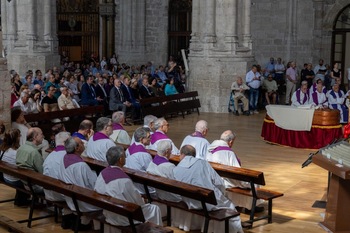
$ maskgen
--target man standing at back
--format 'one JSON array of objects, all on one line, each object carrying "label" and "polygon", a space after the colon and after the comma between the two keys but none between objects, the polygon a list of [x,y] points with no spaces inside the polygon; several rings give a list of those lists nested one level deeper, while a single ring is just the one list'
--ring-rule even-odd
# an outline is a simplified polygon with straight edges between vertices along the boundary
[{"label": "man standing at back", "polygon": [[293,60],[290,64],[290,67],[287,69],[286,74],[286,95],[285,104],[288,105],[290,104],[290,100],[292,96],[296,89],[297,77],[296,64]]},{"label": "man standing at back", "polygon": [[257,72],[257,66],[255,65],[253,65],[251,70],[246,74],[246,82],[250,89],[249,88],[249,93],[250,109],[253,113],[257,114],[259,113],[257,110],[257,106],[259,94],[259,89],[261,82],[261,80],[259,72]]},{"label": "man standing at back", "polygon": [[196,150],[196,158],[205,159],[206,159],[207,149],[209,145],[209,143],[206,138],[205,138],[208,132],[208,124],[205,120],[201,120],[196,123],[195,130],[195,132],[185,137],[180,147],[181,148],[185,145],[189,145],[193,146]]}]

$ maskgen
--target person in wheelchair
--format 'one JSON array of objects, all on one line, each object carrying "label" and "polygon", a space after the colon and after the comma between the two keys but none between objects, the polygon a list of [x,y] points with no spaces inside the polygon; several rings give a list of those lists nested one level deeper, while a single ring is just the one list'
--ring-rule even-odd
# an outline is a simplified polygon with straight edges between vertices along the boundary
[{"label": "person in wheelchair", "polygon": [[245,94],[245,91],[250,89],[243,81],[242,77],[238,77],[236,81],[232,83],[231,88],[233,94],[234,106],[235,110],[234,114],[238,116],[239,116],[238,108],[239,109],[238,101],[241,100],[243,104],[243,114],[249,116],[249,101]]},{"label": "person in wheelchair", "polygon": [[277,100],[277,94],[278,88],[277,83],[273,78],[272,74],[269,74],[267,79],[264,79],[262,87],[265,93],[265,97],[267,105],[272,104],[276,104]]}]

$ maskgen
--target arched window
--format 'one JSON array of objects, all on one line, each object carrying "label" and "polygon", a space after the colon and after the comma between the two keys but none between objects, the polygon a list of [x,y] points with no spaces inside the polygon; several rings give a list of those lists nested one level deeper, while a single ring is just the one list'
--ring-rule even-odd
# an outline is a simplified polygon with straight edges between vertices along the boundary
[{"label": "arched window", "polygon": [[346,84],[348,81],[347,75],[350,75],[348,71],[350,67],[350,4],[341,10],[336,18],[333,26],[332,45],[331,62],[332,60],[331,68],[334,63],[338,63],[342,73],[342,82]]}]

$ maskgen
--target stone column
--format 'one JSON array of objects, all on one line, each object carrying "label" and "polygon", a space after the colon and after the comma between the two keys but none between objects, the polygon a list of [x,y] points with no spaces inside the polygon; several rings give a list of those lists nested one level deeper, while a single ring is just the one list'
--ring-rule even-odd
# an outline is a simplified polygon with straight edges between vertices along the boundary
[{"label": "stone column", "polygon": [[215,25],[216,21],[215,19],[216,15],[216,7],[215,0],[206,0],[206,4],[205,11],[203,9],[202,14],[202,18],[205,23],[204,32],[205,30],[204,38],[205,42],[210,43],[212,43],[216,41]]},{"label": "stone column", "polygon": [[45,1],[44,4],[44,12],[45,10],[44,19],[44,36],[45,40],[51,40],[52,38],[51,17],[51,13],[52,15],[51,8],[51,1]]},{"label": "stone column", "polygon": [[11,124],[11,110],[10,106],[11,92],[11,87],[9,73],[7,68],[6,59],[4,58],[0,58],[0,84],[1,82],[0,89],[0,119],[4,121],[6,128],[9,129]]},{"label": "stone column", "polygon": [[238,42],[237,29],[237,15],[238,11],[237,9],[238,5],[238,1],[236,0],[232,0],[232,1],[228,3],[228,9],[225,9],[228,11],[227,16],[227,17],[231,19],[229,24],[227,24],[226,29],[227,33],[226,31],[225,42],[229,44],[235,43],[234,44],[231,48],[233,51],[237,46]]},{"label": "stone column", "polygon": [[28,24],[27,25],[28,27],[26,35],[27,45],[28,43],[29,50],[33,51],[35,48],[35,41],[37,36],[36,31],[36,20],[37,14],[35,14],[36,10],[36,0],[29,0],[27,7],[27,9],[30,13],[26,16],[28,16],[27,19]]},{"label": "stone column", "polygon": [[243,26],[243,45],[251,49],[252,48],[251,31],[251,24],[250,20],[251,8],[251,0],[244,0],[243,3],[243,20],[242,18]]}]

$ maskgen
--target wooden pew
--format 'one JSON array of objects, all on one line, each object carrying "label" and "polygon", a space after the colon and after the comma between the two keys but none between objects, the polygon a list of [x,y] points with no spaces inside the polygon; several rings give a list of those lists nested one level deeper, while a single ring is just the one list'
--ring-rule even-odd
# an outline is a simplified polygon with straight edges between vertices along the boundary
[{"label": "wooden pew", "polygon": [[199,107],[201,107],[200,102],[198,98],[198,94],[197,90],[192,92],[188,92],[167,96],[154,97],[150,98],[141,99],[140,102],[142,114],[144,116],[151,114],[159,117],[163,117],[170,114],[176,114],[181,112],[184,119],[185,114],[184,113],[193,109],[196,109],[199,116]]},{"label": "wooden pew", "polygon": [[[27,182],[30,188],[33,185],[38,185],[48,190],[52,190],[56,192],[72,198],[79,217],[83,214],[79,211],[79,207],[77,201],[82,201],[112,212],[127,217],[130,223],[130,226],[124,227],[118,227],[124,232],[155,232],[159,233],[168,232],[173,232],[172,230],[157,226],[150,223],[143,223],[135,225],[133,219],[141,222],[145,222],[142,210],[140,206],[133,203],[126,202],[112,197],[100,194],[92,190],[75,185],[65,183],[53,178],[44,175],[31,170],[22,168],[0,161],[0,171],[2,172],[16,177]],[[97,219],[104,223],[104,218],[99,215]]]},{"label": "wooden pew", "polygon": [[[222,209],[213,211],[208,211],[205,204],[209,204],[216,205],[217,203],[215,196],[214,191],[209,189],[203,188],[189,184],[174,180],[150,174],[132,169],[123,167],[124,172],[134,181],[132,182],[143,184],[147,194],[147,199],[151,202],[156,201],[165,204],[167,207],[167,224],[171,225],[171,207],[180,209],[205,217],[205,223],[204,232],[208,232],[209,220],[225,221],[225,232],[229,233],[228,223],[229,219],[239,215],[239,213],[233,210]],[[148,187],[152,187],[172,193],[178,194],[201,202],[203,209],[201,210],[189,210],[185,202],[173,202],[162,200],[152,195],[148,191]],[[84,161],[93,169],[99,172],[107,166],[108,163],[89,158],[84,158]]]}]

